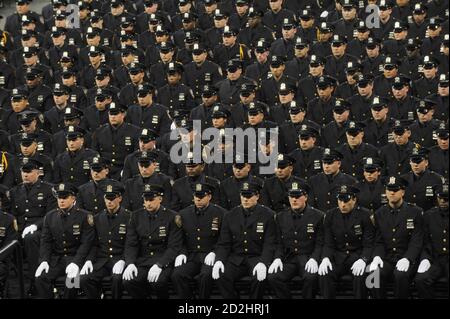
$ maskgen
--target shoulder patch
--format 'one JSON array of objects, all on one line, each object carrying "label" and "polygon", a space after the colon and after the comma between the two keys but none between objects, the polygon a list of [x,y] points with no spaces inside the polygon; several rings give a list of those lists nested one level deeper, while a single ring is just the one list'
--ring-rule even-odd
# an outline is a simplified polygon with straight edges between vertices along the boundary
[{"label": "shoulder patch", "polygon": [[13,220],[13,226],[16,232],[18,232],[18,225],[17,220],[15,217]]},{"label": "shoulder patch", "polygon": [[87,220],[89,225],[92,226],[94,226],[94,218],[92,214],[88,214]]},{"label": "shoulder patch", "polygon": [[180,228],[182,227],[182,221],[181,216],[177,214],[175,217],[175,223],[179,229]]}]

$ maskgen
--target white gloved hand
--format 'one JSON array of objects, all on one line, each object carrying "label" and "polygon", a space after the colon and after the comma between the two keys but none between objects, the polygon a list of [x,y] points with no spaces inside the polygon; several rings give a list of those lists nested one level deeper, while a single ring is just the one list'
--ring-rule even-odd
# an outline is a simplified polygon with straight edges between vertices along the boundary
[{"label": "white gloved hand", "polygon": [[276,258],[269,267],[268,273],[271,274],[276,273],[279,271],[277,270],[283,271],[283,264],[280,258]]},{"label": "white gloved hand", "polygon": [[125,280],[131,280],[137,276],[138,272],[138,271],[137,267],[133,264],[129,264],[125,270],[124,271],[122,277]]},{"label": "white gloved hand", "polygon": [[208,266],[213,266],[215,261],[216,254],[214,252],[210,252],[205,258],[204,260],[204,264],[206,264]]},{"label": "white gloved hand", "polygon": [[321,19],[327,18],[329,14],[327,10],[326,10],[321,13],[320,18],[323,18]]},{"label": "white gloved hand", "polygon": [[379,268],[383,268],[383,264],[384,265],[382,260],[379,256],[375,256],[373,260],[371,264],[370,263],[369,271],[372,272],[378,269]]},{"label": "white gloved hand", "polygon": [[93,271],[93,266],[92,261],[88,260],[87,260],[83,266],[80,272],[80,275],[86,275]]},{"label": "white gloved hand", "polygon": [[224,273],[224,264],[220,261],[216,261],[213,267],[212,274],[212,278],[216,280],[219,279],[220,275],[220,272]]},{"label": "white gloved hand", "polygon": [[332,266],[331,262],[328,257],[324,257],[318,269],[318,274],[322,276],[328,274],[328,269],[332,270]]},{"label": "white gloved hand", "polygon": [[424,261],[423,259],[419,265],[418,270],[417,272],[420,273],[424,273],[430,269],[431,265],[430,261],[428,259],[424,259]]},{"label": "white gloved hand", "polygon": [[410,264],[409,260],[406,258],[402,258],[397,262],[396,267],[397,270],[403,272],[407,272],[409,268]]},{"label": "white gloved hand", "polygon": [[123,260],[118,260],[114,265],[112,271],[113,274],[115,274],[119,275],[123,273],[125,265],[125,261]]},{"label": "white gloved hand", "polygon": [[355,276],[361,276],[364,274],[366,266],[366,262],[364,260],[360,259],[356,260],[351,267],[352,273]]},{"label": "white gloved hand", "polygon": [[149,282],[157,282],[160,275],[162,271],[162,270],[158,265],[154,264],[150,269],[148,273],[148,277],[147,278]]},{"label": "white gloved hand", "polygon": [[266,265],[261,262],[260,262],[254,267],[253,272],[253,276],[257,275],[256,276],[258,281],[263,281],[266,279],[267,273],[267,269]]},{"label": "white gloved hand", "polygon": [[187,256],[183,254],[181,254],[176,257],[174,266],[177,267],[178,267],[184,264],[185,262],[186,264]]},{"label": "white gloved hand", "polygon": [[317,262],[314,258],[310,258],[306,264],[305,266],[305,270],[309,273],[314,274],[318,272],[319,267]]},{"label": "white gloved hand", "polygon": [[70,263],[66,268],[65,273],[66,273],[68,278],[75,278],[77,275],[79,271],[79,266],[74,263]]},{"label": "white gloved hand", "polygon": [[45,261],[43,261],[39,266],[36,271],[35,273],[35,277],[40,277],[43,271],[46,273],[48,273],[49,269],[49,264]]},{"label": "white gloved hand", "polygon": [[23,239],[26,235],[30,234],[32,234],[37,230],[37,226],[33,224],[29,226],[28,226],[23,230],[22,237]]}]

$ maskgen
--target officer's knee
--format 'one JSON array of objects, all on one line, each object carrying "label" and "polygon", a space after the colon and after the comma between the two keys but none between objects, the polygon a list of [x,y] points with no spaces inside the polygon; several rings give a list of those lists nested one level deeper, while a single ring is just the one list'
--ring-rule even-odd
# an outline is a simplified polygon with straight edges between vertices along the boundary
[{"label": "officer's knee", "polygon": [[418,286],[422,286],[424,285],[428,282],[429,278],[428,273],[426,272],[424,273],[418,273],[415,278],[414,280],[416,285]]},{"label": "officer's knee", "polygon": [[394,270],[394,280],[397,281],[405,281],[409,280],[409,276],[408,272],[404,272],[396,270]]}]

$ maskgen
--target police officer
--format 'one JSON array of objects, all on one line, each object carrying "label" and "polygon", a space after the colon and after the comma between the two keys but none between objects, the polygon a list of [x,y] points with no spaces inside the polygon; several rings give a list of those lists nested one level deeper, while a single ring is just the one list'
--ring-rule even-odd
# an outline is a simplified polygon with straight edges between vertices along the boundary
[{"label": "police officer", "polygon": [[438,86],[437,93],[428,96],[428,99],[433,100],[436,104],[434,117],[439,120],[444,121],[449,117],[449,111],[446,107],[449,103],[449,76],[445,74],[441,74],[439,77],[439,82]]},{"label": "police officer", "polygon": [[131,212],[125,209],[121,205],[124,188],[120,183],[112,181],[104,185],[104,198],[106,209],[94,217],[96,240],[91,249],[85,263],[80,272],[80,287],[85,292],[88,299],[99,299],[101,295],[101,286],[102,280],[106,277],[111,276],[111,290],[113,299],[120,299],[123,293],[122,282],[122,274],[125,266],[124,255],[124,250],[127,231],[131,215]]},{"label": "police officer", "polygon": [[317,291],[318,269],[318,262],[322,253],[323,239],[323,223],[324,213],[308,205],[308,187],[300,185],[296,182],[292,182],[288,191],[290,207],[283,210],[278,213],[275,220],[277,229],[277,244],[274,256],[274,260],[268,270],[268,281],[276,296],[281,299],[288,299],[292,298],[289,287],[289,283],[295,276],[300,275],[303,280],[302,295],[303,299],[314,299]]},{"label": "police officer", "polygon": [[181,82],[183,73],[183,67],[180,63],[174,62],[170,62],[167,68],[166,74],[168,83],[158,90],[157,99],[162,105],[166,106],[169,110],[171,115],[175,109],[191,109],[194,105],[194,100],[193,93],[191,89]]},{"label": "police officer", "polygon": [[177,211],[191,205],[193,201],[192,191],[194,183],[207,183],[214,187],[212,202],[219,204],[221,199],[220,188],[220,183],[217,179],[207,176],[204,171],[205,169],[205,164],[202,159],[198,160],[197,159],[192,152],[188,152],[187,157],[184,164],[186,172],[186,176],[179,178],[173,183],[172,192],[172,199],[171,208]]},{"label": "police officer", "polygon": [[354,63],[354,64],[359,63],[358,59],[352,55],[347,52],[347,39],[345,36],[334,34],[330,42],[331,44],[332,55],[328,56],[326,59],[325,69],[328,74],[332,74],[337,80],[339,83],[343,83],[346,79],[345,73],[345,69],[350,61]]},{"label": "police officer", "polygon": [[212,114],[215,107],[220,105],[218,96],[218,92],[217,88],[213,85],[205,85],[202,89],[201,97],[202,103],[191,110],[191,114],[190,116],[192,120],[197,120],[201,121],[202,128],[206,128],[211,126],[212,122]]},{"label": "police officer", "polygon": [[49,299],[53,299],[53,282],[61,276],[65,275],[66,283],[71,283],[72,285],[66,284],[64,291],[64,299],[74,298],[76,291],[72,282],[78,275],[79,269],[83,265],[95,239],[94,219],[91,213],[76,206],[75,204],[77,191],[76,187],[68,183],[56,185],[54,189],[57,199],[58,207],[48,212],[44,219],[43,224],[39,257],[40,264],[35,273],[35,285],[39,298]]},{"label": "police officer", "polygon": [[365,122],[364,141],[367,143],[379,148],[387,144],[392,138],[391,130],[394,119],[389,117],[390,114],[387,101],[379,97],[374,97],[371,104],[371,117]]},{"label": "police officer", "polygon": [[223,221],[219,239],[215,250],[216,258],[212,272],[213,279],[217,280],[217,285],[223,298],[226,299],[236,299],[240,297],[234,286],[234,282],[244,276],[251,275],[250,299],[261,299],[264,293],[264,289],[267,272],[267,265],[272,262],[275,249],[276,235],[276,229],[274,219],[274,211],[257,203],[259,198],[260,186],[257,184],[244,182],[242,186],[241,191],[241,204],[233,209],[225,216]]},{"label": "police officer", "polygon": [[138,141],[141,130],[136,126],[124,122],[126,111],[125,106],[113,102],[108,106],[109,118],[109,123],[98,128],[94,133],[92,147],[94,150],[98,151],[101,156],[111,160],[110,174],[111,178],[118,179],[120,178],[120,173],[126,156],[134,151],[138,148]]},{"label": "police officer", "polygon": [[278,93],[278,99],[275,105],[271,106],[270,111],[270,118],[280,126],[287,122],[290,118],[289,109],[290,103],[294,101],[297,88],[293,83],[280,83]]},{"label": "police officer", "polygon": [[375,77],[374,84],[374,88],[375,94],[383,97],[387,97],[391,98],[393,96],[391,88],[395,78],[398,76],[399,64],[401,63],[394,57],[390,56],[386,56],[383,62],[383,73]]},{"label": "police officer", "polygon": [[247,83],[254,83],[251,79],[247,78],[243,75],[243,70],[244,70],[242,61],[236,59],[227,61],[227,69],[226,67],[227,74],[227,78],[217,83],[218,93],[220,101],[225,104],[230,105],[238,103],[239,99],[239,90],[242,84]]},{"label": "police officer", "polygon": [[363,142],[364,134],[365,124],[361,122],[349,121],[346,128],[347,143],[337,148],[338,151],[343,155],[343,159],[341,168],[343,172],[348,174],[352,176],[357,179],[360,179],[362,176],[362,167],[359,165],[364,157],[378,157],[378,149],[374,146],[370,144]]},{"label": "police officer", "polygon": [[214,61],[223,69],[225,69],[229,60],[238,60],[242,62],[244,68],[249,64],[251,56],[250,55],[250,51],[245,44],[242,44],[237,41],[237,37],[239,33],[239,30],[233,27],[225,26],[223,30],[222,39],[222,43],[213,48],[213,53]]},{"label": "police officer", "polygon": [[365,273],[366,265],[371,257],[374,245],[375,229],[370,217],[370,212],[366,209],[359,206],[356,195],[359,190],[353,186],[344,184],[340,186],[337,195],[338,207],[327,211],[324,223],[324,245],[322,253],[322,260],[318,271],[320,278],[321,291],[325,299],[335,299],[335,283],[342,275],[351,273],[353,277],[353,292],[356,299],[366,299]]},{"label": "police officer", "polygon": [[409,156],[415,145],[410,141],[411,131],[409,127],[411,121],[405,120],[395,120],[393,124],[392,131],[393,141],[380,148],[380,158],[385,165],[383,171],[383,176],[394,175],[401,175],[410,171]]},{"label": "police officer", "polygon": [[295,160],[292,156],[280,153],[277,157],[277,165],[275,171],[275,176],[266,179],[261,194],[262,203],[275,211],[279,211],[288,207],[289,205],[289,200],[287,194],[288,187],[292,182],[296,182],[303,187],[306,183],[305,180],[297,176],[293,175]]},{"label": "police officer", "polygon": [[86,133],[84,129],[78,126],[68,126],[65,132],[66,138],[67,151],[58,155],[55,160],[53,175],[53,181],[55,184],[68,182],[73,184],[78,187],[90,181],[90,169],[89,162],[94,157],[98,155],[98,153],[90,149],[85,147],[85,141],[84,137]]},{"label": "police officer", "polygon": [[123,207],[129,209],[131,212],[141,208],[143,204],[142,193],[143,186],[146,184],[152,184],[161,186],[164,190],[164,196],[162,204],[167,207],[170,205],[172,198],[171,179],[166,175],[156,171],[158,164],[157,159],[158,155],[154,152],[141,151],[138,156],[138,164],[139,174],[132,177],[124,182],[125,189]]},{"label": "police officer", "polygon": [[404,199],[405,191],[407,183],[403,178],[394,176],[388,176],[385,183],[386,189],[387,204],[384,205],[375,212],[374,218],[374,222],[376,230],[375,240],[375,244],[373,252],[374,257],[369,268],[370,272],[377,271],[380,277],[379,284],[379,288],[373,288],[372,293],[376,299],[386,298],[386,284],[392,277],[394,284],[394,297],[400,299],[404,299],[408,298],[412,276],[416,273],[417,262],[422,249],[423,241],[423,230],[422,209],[413,204],[407,203]]},{"label": "police officer", "polygon": [[233,170],[233,175],[220,182],[221,206],[226,209],[230,210],[236,206],[240,205],[240,191],[242,184],[246,182],[250,183],[254,183],[258,184],[262,186],[264,181],[259,178],[255,176],[252,172],[252,164],[249,163],[249,159],[247,155],[242,153],[238,153],[234,155],[234,160],[232,168]]},{"label": "police officer", "polygon": [[65,108],[72,105],[69,102],[69,92],[67,88],[63,85],[57,82],[53,87],[53,97],[54,103],[53,107],[48,110],[44,113],[45,123],[45,127],[50,133],[54,134],[64,128],[64,120]]},{"label": "police officer", "polygon": [[351,116],[353,120],[358,121],[365,121],[370,119],[371,112],[371,105],[373,101],[374,96],[373,89],[374,88],[373,83],[374,77],[370,74],[358,74],[357,77],[357,93],[348,99],[351,106]]},{"label": "police officer", "polygon": [[302,124],[299,133],[298,131],[299,148],[296,149],[290,154],[295,161],[293,174],[300,177],[304,177],[306,181],[311,177],[321,172],[322,168],[321,164],[321,160],[323,152],[323,148],[317,145],[320,138],[320,134],[316,127],[311,125]]},{"label": "police officer", "polygon": [[[21,126],[22,132],[30,134],[32,133],[36,135],[37,141],[37,151],[42,154],[49,156],[52,156],[52,147],[53,149],[52,141],[53,143],[51,134],[41,129],[39,117],[40,115],[38,111],[32,110],[26,110],[18,113],[18,120]],[[10,136],[11,146],[11,152],[14,154],[20,154],[20,145],[21,133],[17,133]]]},{"label": "police officer", "polygon": [[[270,44],[263,40],[259,40],[254,47],[254,54],[256,61],[252,64],[248,65],[245,70],[245,76],[257,82],[258,85],[260,85],[263,79],[267,78],[267,75],[270,70],[269,61],[268,56],[269,58],[269,50]],[[238,34],[242,39],[243,35],[244,30],[243,30]]]},{"label": "police officer", "polygon": [[210,84],[216,85],[222,78],[222,71],[218,65],[213,62],[206,60],[207,56],[207,52],[205,47],[201,44],[194,44],[192,52],[193,61],[189,63],[185,66],[184,79],[184,83],[193,90],[194,96],[198,102],[201,96],[201,89],[205,84]]},{"label": "police officer", "polygon": [[34,291],[33,287],[34,279],[34,273],[38,265],[40,238],[43,221],[45,214],[56,207],[56,202],[52,192],[52,185],[40,179],[40,168],[43,164],[35,160],[31,159],[21,164],[20,168],[22,183],[11,189],[9,193],[11,214],[17,218],[18,230],[21,233],[29,271],[29,278],[31,282],[30,291]]},{"label": "police officer", "polygon": [[[18,227],[17,222],[14,216],[7,213],[3,211],[0,211],[0,249],[1,251],[13,241],[18,239]],[[5,285],[8,278],[9,271],[10,267],[10,260],[7,258],[4,259],[0,260],[0,298],[4,297],[3,296]]]},{"label": "police officer", "polygon": [[297,97],[297,102],[301,105],[305,105],[318,96],[316,85],[320,77],[324,75],[324,67],[326,62],[325,58],[324,58],[319,55],[313,54],[310,56],[309,69],[309,74],[306,75],[305,78],[299,80],[298,86]]},{"label": "police officer", "polygon": [[429,168],[436,173],[439,174],[448,180],[449,176],[449,165],[447,165],[449,157],[449,153],[448,149],[449,145],[449,132],[448,128],[445,123],[441,123],[436,131],[437,139],[437,145],[433,146],[430,150],[429,157]]},{"label": "police officer", "polygon": [[129,155],[125,159],[124,166],[122,171],[121,180],[124,182],[133,177],[134,176],[139,174],[138,163],[138,158],[140,154],[144,151],[151,152],[156,154],[156,160],[157,166],[156,171],[164,174],[169,175],[169,171],[170,161],[168,154],[167,154],[156,147],[158,137],[157,133],[150,129],[144,128],[141,133],[139,140],[139,149]]},{"label": "police officer", "polygon": [[[53,163],[50,157],[39,153],[37,150],[38,146],[37,141],[37,135],[33,133],[30,134],[26,133],[22,133],[20,140],[20,153],[17,157],[19,161],[26,161],[30,159],[34,159],[38,161],[41,165],[40,170],[41,170],[40,174],[45,181],[52,181],[53,169]],[[21,176],[18,165],[16,166],[15,177],[17,183],[21,183]]]},{"label": "police officer", "polygon": [[423,77],[420,79],[414,82],[415,95],[419,98],[423,99],[430,95],[437,93],[437,89],[439,82],[438,69],[439,61],[435,57],[426,55],[424,56],[421,64],[423,72]]},{"label": "police officer", "polygon": [[337,98],[333,97],[336,86],[336,80],[329,76],[320,76],[317,80],[316,85],[317,97],[308,102],[307,107],[307,119],[324,126],[329,123],[333,119],[332,114],[332,110]]},{"label": "police officer", "polygon": [[377,210],[382,204],[386,204],[386,199],[384,191],[384,187],[382,181],[382,171],[383,163],[377,158],[367,157],[363,159],[362,163],[363,167],[363,180],[355,184],[355,188],[359,189],[357,196],[359,206],[366,208],[373,212]]},{"label": "police officer", "polygon": [[100,212],[105,208],[103,199],[104,195],[102,188],[104,183],[108,182],[108,179],[110,163],[108,160],[98,156],[94,156],[89,162],[90,171],[91,177],[90,181],[80,186],[77,197],[77,204],[79,207],[89,211],[93,213],[94,215]]},{"label": "police officer", "polygon": [[336,100],[332,108],[332,114],[333,120],[323,127],[321,131],[322,135],[322,140],[321,145],[325,147],[336,148],[343,145],[347,142],[346,129],[350,116],[350,110],[351,106],[349,102],[341,99],[336,99]]},{"label": "police officer", "polygon": [[425,212],[423,217],[424,223],[424,246],[420,257],[420,261],[415,279],[415,282],[420,298],[427,299],[434,299],[434,283],[439,279],[443,277],[448,280],[448,269],[449,261],[448,252],[449,248],[448,241],[449,224],[448,183],[436,186],[434,190],[436,197],[437,205],[431,209]]},{"label": "police officer", "polygon": [[392,92],[393,98],[389,99],[388,105],[390,114],[393,118],[400,120],[408,120],[412,121],[417,117],[415,113],[418,100],[415,96],[412,95],[411,83],[410,79],[404,76],[400,75],[395,77],[392,84]]},{"label": "police officer", "polygon": [[411,133],[411,140],[416,143],[424,147],[431,147],[435,145],[435,130],[439,127],[440,121],[433,118],[434,112],[435,102],[427,99],[423,100],[420,100],[416,107],[417,120],[410,125]]},{"label": "police officer", "polygon": [[444,182],[444,178],[435,172],[429,170],[429,163],[428,158],[429,150],[423,147],[414,147],[410,155],[410,162],[411,172],[410,172],[401,176],[409,183],[406,189],[405,200],[411,203],[413,203],[420,207],[425,211],[428,210],[434,206],[434,196],[433,189],[434,185],[440,185]]},{"label": "police officer", "polygon": [[175,222],[175,212],[161,205],[162,199],[164,195],[164,189],[157,185],[146,184],[143,189],[144,207],[134,212],[131,217],[127,232],[124,255],[125,259],[126,268],[123,273],[123,284],[126,291],[135,299],[144,299],[147,295],[147,286],[151,288],[159,299],[165,299],[169,298],[168,288],[174,260],[179,253],[182,247],[182,235],[181,224],[179,227]]},{"label": "police officer", "polygon": [[356,179],[353,177],[342,172],[340,169],[343,156],[339,151],[325,148],[322,155],[322,166],[323,172],[315,175],[308,179],[308,184],[310,185],[311,189],[310,197],[312,206],[322,211],[326,211],[335,207],[336,205],[336,191],[339,186],[344,184],[348,185],[352,185],[356,183]]},{"label": "police officer", "polygon": [[189,284],[190,280],[196,279],[198,288],[198,298],[203,299],[209,299],[213,284],[213,280],[211,274],[215,259],[215,252],[214,252],[219,235],[224,216],[228,212],[220,206],[210,203],[212,197],[213,187],[205,183],[197,183],[194,187],[194,204],[180,211],[175,220],[177,224],[182,230],[184,236],[183,247],[180,253],[175,260],[175,268],[172,274],[172,279],[179,299],[193,298],[194,296]]}]

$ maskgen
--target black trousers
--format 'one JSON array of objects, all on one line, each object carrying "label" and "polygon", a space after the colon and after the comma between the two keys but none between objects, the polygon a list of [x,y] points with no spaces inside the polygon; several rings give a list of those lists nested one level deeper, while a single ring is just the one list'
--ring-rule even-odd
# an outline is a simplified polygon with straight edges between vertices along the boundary
[{"label": "black trousers", "polygon": [[219,278],[217,281],[217,285],[221,294],[224,299],[239,299],[239,295],[234,286],[235,282],[245,276],[251,276],[252,278],[249,297],[251,299],[262,299],[264,294],[265,288],[265,281],[260,282],[252,273],[253,271],[254,265],[249,265],[251,264],[245,262],[238,266],[229,262],[224,265],[224,273],[221,273]]},{"label": "black trousers", "polygon": [[434,262],[431,266],[429,270],[423,273],[418,273],[415,278],[415,282],[419,297],[423,299],[431,299],[435,298],[435,292],[433,287],[436,281],[445,276],[447,280],[447,291],[448,293],[449,275],[449,264],[448,259],[446,261]]},{"label": "black trousers", "polygon": [[158,299],[169,299],[168,285],[172,271],[172,268],[167,268],[163,269],[159,277],[157,282],[153,283],[148,282],[147,278],[150,267],[138,267],[138,274],[134,279],[130,280],[124,280],[123,283],[124,289],[129,293],[132,298],[137,299],[144,299],[150,296],[150,292],[154,293]]},{"label": "black trousers", "polygon": [[[38,298],[45,299],[53,299],[54,297],[53,289],[55,280],[60,277],[64,275],[65,277],[65,271],[67,264],[66,260],[62,257],[54,267],[50,266],[48,273],[42,272],[41,276],[35,279],[35,285],[37,293]],[[74,299],[76,296],[76,287],[70,288],[66,285],[64,290],[63,299]]]},{"label": "black trousers", "polygon": [[34,282],[36,269],[40,265],[38,264],[39,256],[40,238],[41,232],[36,230],[33,234],[29,234],[23,238],[23,244],[24,250],[28,264],[28,277],[32,283]]},{"label": "black trousers", "polygon": [[413,277],[417,270],[417,265],[411,264],[407,272],[400,272],[395,268],[397,261],[391,260],[383,260],[383,267],[379,273],[380,275],[379,280],[380,288],[373,288],[372,291],[373,297],[377,299],[386,299],[386,286],[389,282],[393,282],[394,296],[397,299],[405,299],[409,298],[410,294],[410,287]]},{"label": "black trousers", "polygon": [[87,299],[100,299],[101,295],[102,287],[102,282],[105,277],[111,276],[111,285],[112,299],[121,299],[122,295],[123,288],[122,283],[122,275],[112,274],[112,269],[114,265],[114,262],[107,262],[105,265],[98,269],[94,269],[94,271],[86,275],[80,276],[80,288],[85,292]]},{"label": "black trousers", "polygon": [[354,298],[357,299],[367,299],[367,290],[365,284],[366,277],[365,273],[360,276],[354,276],[352,273],[351,268],[354,262],[360,258],[352,256],[347,258],[341,263],[337,264],[337,263],[332,262],[332,268],[334,269],[328,271],[328,274],[319,277],[320,287],[322,295],[324,299],[336,299],[336,282],[343,276],[349,274],[353,276],[353,283],[352,281]]},{"label": "black trousers", "polygon": [[214,281],[212,278],[212,267],[208,266],[201,262],[188,261],[188,262],[178,267],[175,267],[171,276],[174,287],[177,293],[178,298],[183,299],[190,299],[194,298],[194,294],[190,286],[190,282],[195,278],[197,282],[198,292],[198,299],[209,299],[210,297]]},{"label": "black trousers", "polygon": [[283,270],[273,274],[268,274],[268,281],[270,286],[273,290],[277,298],[282,299],[291,299],[292,297],[289,285],[290,280],[296,276],[300,276],[303,282],[302,293],[303,299],[314,299],[317,292],[318,274],[312,274],[305,271],[305,266],[310,257],[303,255],[297,256],[297,262],[283,263]]},{"label": "black trousers", "polygon": [[3,295],[4,291],[6,282],[8,277],[9,271],[9,262],[7,261],[0,261],[0,299]]}]

